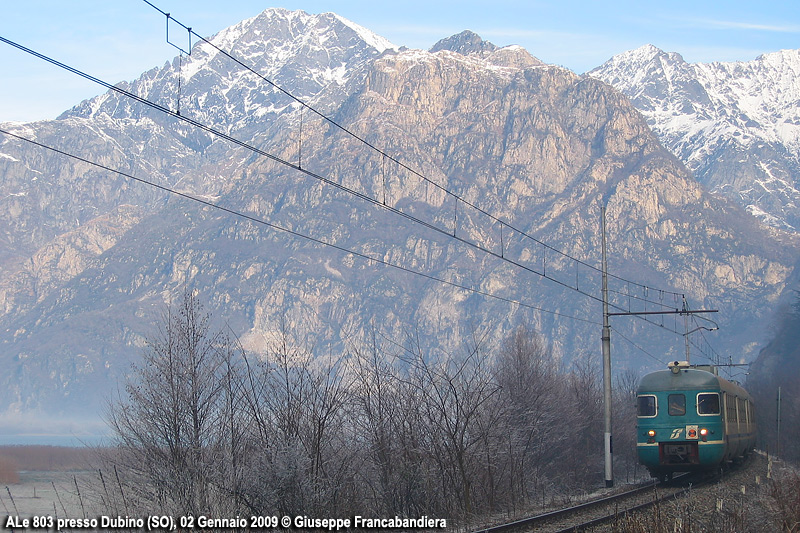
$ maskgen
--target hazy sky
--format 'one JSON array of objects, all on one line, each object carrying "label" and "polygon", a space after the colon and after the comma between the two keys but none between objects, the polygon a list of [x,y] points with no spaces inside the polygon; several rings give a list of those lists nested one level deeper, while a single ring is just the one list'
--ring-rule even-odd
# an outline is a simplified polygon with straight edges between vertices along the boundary
[{"label": "hazy sky", "polygon": [[[266,1],[150,0],[201,35],[210,36],[230,25],[270,7],[301,9],[310,13],[335,12],[389,39],[397,45],[427,49],[440,39],[469,28],[498,45],[520,44],[543,61],[565,66],[580,74],[599,65],[615,54],[650,43],[668,51],[679,52],[689,62],[751,60],[763,53],[790,48],[800,48],[800,12],[795,1],[761,2],[724,1],[661,2],[655,7],[640,1],[607,2],[595,1],[412,1],[398,2],[353,1]],[[161,66],[178,52],[165,42],[165,17],[141,0],[36,1],[16,2],[2,0],[0,35],[109,82],[131,80],[152,67]],[[52,118],[86,98],[103,92],[101,88],[0,42],[0,121],[30,121]]]}]

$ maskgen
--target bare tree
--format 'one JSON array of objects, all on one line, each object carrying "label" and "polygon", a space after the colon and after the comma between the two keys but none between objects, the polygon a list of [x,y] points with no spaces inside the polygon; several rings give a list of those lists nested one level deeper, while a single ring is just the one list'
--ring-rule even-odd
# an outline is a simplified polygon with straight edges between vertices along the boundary
[{"label": "bare tree", "polygon": [[300,341],[284,319],[279,325],[279,332],[263,354],[247,354],[233,336],[214,331],[195,293],[187,292],[182,300],[168,310],[159,333],[149,340],[140,364],[134,366],[123,398],[109,409],[108,420],[116,435],[115,478],[122,498],[105,497],[118,509],[188,515],[303,514],[318,516],[350,516],[356,513],[411,516],[430,515],[466,521],[482,513],[520,509],[548,488],[586,483],[599,462],[591,458],[598,445],[601,396],[596,365],[588,358],[578,360],[569,373],[563,373],[543,338],[530,328],[518,327],[495,354],[486,351],[482,336],[476,334],[461,354],[431,354],[413,335],[403,344],[380,338],[376,332],[349,352],[320,354]]},{"label": "bare tree", "polygon": [[181,301],[168,310],[158,335],[149,340],[141,364],[135,366],[126,387],[127,398],[111,406],[107,417],[125,461],[126,471],[140,482],[132,484],[129,490],[137,492],[142,501],[157,505],[161,511],[186,514],[208,512],[226,498],[218,493],[223,484],[232,486],[218,477],[221,473],[231,474],[238,440],[235,416],[238,399],[236,352],[230,339],[225,334],[210,332],[209,318],[194,292],[186,291]]},{"label": "bare tree", "polygon": [[603,445],[602,436],[603,406],[603,398],[600,369],[595,356],[588,355],[574,359],[570,373],[567,376],[568,386],[565,390],[566,396],[563,406],[564,416],[562,420],[563,427],[568,429],[570,436],[569,442],[570,446],[560,463],[561,467],[572,474],[571,484],[585,485],[594,482],[602,469]]},{"label": "bare tree", "polygon": [[469,518],[473,515],[475,504],[474,492],[479,476],[479,443],[484,439],[481,430],[487,427],[480,422],[490,401],[498,393],[499,388],[492,378],[487,355],[483,352],[481,339],[477,339],[462,357],[444,357],[437,360],[427,360],[417,345],[409,349],[406,361],[409,365],[409,374],[406,381],[420,398],[420,419],[425,425],[428,449],[439,470],[442,493],[457,506],[448,510],[451,514],[460,513]]},{"label": "bare tree", "polygon": [[435,476],[431,475],[431,459],[423,443],[429,438],[422,420],[422,393],[408,380],[407,367],[400,369],[398,362],[402,363],[395,352],[397,345],[383,346],[373,328],[367,343],[353,349],[354,389],[354,430],[362,444],[363,466],[360,470],[361,478],[369,491],[364,495],[376,511],[387,515],[394,514],[413,516],[434,512],[437,504],[432,486],[435,482]]},{"label": "bare tree", "polygon": [[399,408],[396,398],[398,380],[388,357],[379,347],[376,333],[373,328],[368,345],[354,348],[354,397],[355,401],[353,419],[357,433],[361,434],[364,444],[364,461],[373,468],[362,470],[363,481],[369,488],[370,498],[378,508],[384,511],[394,511],[401,508],[402,504],[396,496],[399,487],[394,475],[397,464],[396,445],[398,436],[395,430],[396,419]]},{"label": "bare tree", "polygon": [[551,429],[558,425],[564,415],[563,390],[564,382],[552,353],[540,335],[526,327],[520,326],[507,339],[499,351],[494,370],[496,380],[501,389],[497,410],[503,414],[501,426],[505,439],[502,451],[504,494],[512,506],[525,501],[535,490],[540,488],[547,473],[545,466],[554,459],[557,451],[563,448],[566,435],[562,432],[555,432]]},{"label": "bare tree", "polygon": [[[756,361],[751,365],[746,387],[754,396],[759,427],[759,447],[794,462],[800,462],[800,384],[796,378],[800,369],[800,296],[795,296],[794,300],[780,309],[777,314],[774,335],[771,341],[760,353]],[[780,411],[777,404],[780,390]],[[777,424],[780,412],[780,432]]]},{"label": "bare tree", "polygon": [[289,514],[298,513],[336,513],[346,502],[347,487],[352,485],[352,471],[348,446],[352,438],[348,431],[347,413],[352,390],[345,356],[330,354],[318,358],[294,338],[284,319],[279,334],[273,341],[264,357],[254,365],[248,364],[249,372],[245,386],[249,416],[252,422],[250,465],[251,478],[246,493],[249,510]]},{"label": "bare tree", "polygon": [[631,369],[627,369],[616,376],[613,392],[614,458],[614,465],[617,470],[624,470],[628,481],[637,471],[638,463],[636,429],[637,420],[636,413],[636,396],[639,380],[639,373]]}]

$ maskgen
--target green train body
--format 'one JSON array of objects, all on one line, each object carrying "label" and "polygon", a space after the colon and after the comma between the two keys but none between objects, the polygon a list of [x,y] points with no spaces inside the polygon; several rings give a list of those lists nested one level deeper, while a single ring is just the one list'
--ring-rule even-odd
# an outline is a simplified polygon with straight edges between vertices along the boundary
[{"label": "green train body", "polygon": [[653,477],[664,479],[671,478],[674,472],[680,472],[715,469],[725,462],[741,459],[754,449],[756,437],[756,425],[754,405],[751,397],[743,388],[716,375],[711,367],[693,368],[685,362],[670,363],[670,369],[651,373],[642,378],[637,393],[637,450],[640,463],[647,467]]}]

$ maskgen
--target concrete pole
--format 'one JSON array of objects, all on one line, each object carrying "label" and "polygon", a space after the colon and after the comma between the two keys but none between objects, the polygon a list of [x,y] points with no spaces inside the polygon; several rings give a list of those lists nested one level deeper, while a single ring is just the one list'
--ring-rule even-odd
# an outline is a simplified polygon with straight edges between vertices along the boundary
[{"label": "concrete pole", "polygon": [[603,317],[602,340],[603,364],[604,406],[604,416],[605,428],[604,432],[605,452],[605,487],[613,487],[613,458],[612,435],[612,405],[610,339],[610,334],[608,302],[607,260],[606,249],[606,213],[605,206],[601,206],[602,265],[602,287]]},{"label": "concrete pole", "polygon": [[775,455],[780,458],[781,452],[781,388],[779,385],[777,392],[777,413],[776,417],[777,429],[776,435],[777,434],[775,451]]}]

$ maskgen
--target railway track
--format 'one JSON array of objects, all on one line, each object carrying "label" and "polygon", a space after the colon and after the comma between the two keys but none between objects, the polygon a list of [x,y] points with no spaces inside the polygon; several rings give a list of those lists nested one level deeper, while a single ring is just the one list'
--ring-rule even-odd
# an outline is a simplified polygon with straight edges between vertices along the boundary
[{"label": "railway track", "polygon": [[651,484],[570,507],[479,530],[475,533],[521,532],[525,531],[560,532],[581,531],[610,521],[619,516],[637,511],[661,502],[676,498],[686,493],[693,487],[712,483],[718,480],[718,476],[704,477],[687,474],[676,478],[671,483]]}]

